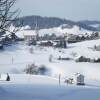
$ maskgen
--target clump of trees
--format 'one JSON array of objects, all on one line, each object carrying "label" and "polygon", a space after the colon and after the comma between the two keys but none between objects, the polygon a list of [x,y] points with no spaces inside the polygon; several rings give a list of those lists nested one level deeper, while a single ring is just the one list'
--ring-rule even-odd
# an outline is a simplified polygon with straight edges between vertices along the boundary
[{"label": "clump of trees", "polygon": [[32,64],[28,64],[26,68],[24,70],[25,73],[27,74],[40,75],[46,75],[49,71],[49,69],[44,65],[38,66],[33,63]]}]

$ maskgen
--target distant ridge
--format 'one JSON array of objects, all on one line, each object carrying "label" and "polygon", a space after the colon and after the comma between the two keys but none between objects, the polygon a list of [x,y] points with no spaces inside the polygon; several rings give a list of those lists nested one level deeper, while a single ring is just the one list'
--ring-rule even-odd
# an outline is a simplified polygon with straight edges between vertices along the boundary
[{"label": "distant ridge", "polygon": [[78,26],[81,28],[83,28],[87,30],[94,31],[100,31],[100,28],[98,27],[94,27],[91,25],[99,24],[100,26],[100,21],[88,21],[90,20],[78,21],[76,22],[71,20],[63,19],[55,17],[45,17],[35,15],[31,16],[27,16],[21,17],[18,19],[20,20],[15,23],[12,23],[16,26],[18,26],[19,21],[20,23],[23,22],[23,26],[29,25],[31,28],[31,29],[35,29],[36,23],[38,25],[39,29],[46,29],[61,26],[59,25],[67,24],[71,26],[77,25]]}]

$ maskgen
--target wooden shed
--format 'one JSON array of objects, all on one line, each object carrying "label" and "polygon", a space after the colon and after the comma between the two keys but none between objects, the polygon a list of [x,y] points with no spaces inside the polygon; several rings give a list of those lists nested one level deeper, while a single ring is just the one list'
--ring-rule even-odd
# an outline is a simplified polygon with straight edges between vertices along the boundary
[{"label": "wooden shed", "polygon": [[78,73],[74,76],[76,76],[75,80],[76,78],[76,84],[79,85],[85,85],[84,80],[84,75],[83,75],[79,73]]}]

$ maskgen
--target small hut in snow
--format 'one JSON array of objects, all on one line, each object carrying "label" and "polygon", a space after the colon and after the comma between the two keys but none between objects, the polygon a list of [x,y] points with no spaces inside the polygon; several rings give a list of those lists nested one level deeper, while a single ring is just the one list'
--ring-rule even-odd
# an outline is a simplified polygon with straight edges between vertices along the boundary
[{"label": "small hut in snow", "polygon": [[84,75],[83,75],[79,73],[78,73],[76,74],[75,75],[75,81],[77,85],[85,85],[84,80]]}]

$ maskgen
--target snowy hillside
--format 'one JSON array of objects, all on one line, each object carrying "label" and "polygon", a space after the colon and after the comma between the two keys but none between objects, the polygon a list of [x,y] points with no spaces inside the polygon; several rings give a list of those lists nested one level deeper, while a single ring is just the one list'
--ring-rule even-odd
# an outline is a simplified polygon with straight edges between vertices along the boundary
[{"label": "snowy hillside", "polygon": [[[86,78],[93,79],[95,79],[100,80],[99,73],[100,67],[99,69],[100,64],[98,63],[87,63],[89,62],[78,63],[72,60],[68,61],[62,61],[56,60],[60,57],[58,56],[65,57],[69,57],[75,59],[79,56],[83,56],[87,57],[96,58],[100,57],[100,55],[99,51],[94,51],[91,49],[89,49],[95,45],[99,45],[100,41],[100,39],[97,40],[94,40],[77,43],[72,44],[68,44],[68,49],[56,49],[49,47],[43,47],[33,46],[33,53],[30,53],[30,49],[31,47],[26,45],[26,44],[22,42],[14,44],[10,45],[12,46],[5,47],[5,50],[0,52],[0,66],[1,64],[0,71],[2,73],[8,73],[6,72],[13,73],[23,73],[23,71],[26,67],[28,64],[33,63],[39,66],[41,65],[45,65],[46,67],[50,69],[50,71],[49,75],[55,77],[59,77],[57,76],[61,73],[63,77],[69,76],[74,74],[78,72],[82,73],[84,74]],[[53,55],[53,59],[52,63],[50,62],[49,61],[49,56],[52,55]],[[75,53],[78,55],[75,57],[73,57],[73,53]]]},{"label": "snowy hillside", "polygon": [[72,100],[99,100],[100,96],[99,93],[100,95],[100,86],[91,85],[83,86],[67,85],[61,84],[59,87],[58,82],[58,80],[56,79],[51,78],[47,77],[38,76],[22,75],[9,75],[11,76],[11,80],[13,81],[9,82],[0,82],[0,99],[3,100],[67,100],[65,99]]},{"label": "snowy hillside", "polygon": [[[5,46],[3,52],[1,49],[0,54],[0,75],[1,73],[0,79],[1,77],[0,84],[0,99],[3,100],[67,100],[65,99],[72,100],[99,100],[100,98],[100,63],[80,62],[75,62],[75,59],[80,56],[83,56],[92,58],[96,58],[100,57],[100,51],[95,51],[92,49],[94,45],[100,45],[100,39],[97,40],[85,41],[77,43],[72,44],[68,44],[68,48],[64,49],[58,48],[49,47],[33,46],[27,46],[24,41],[15,43],[7,46]],[[45,75],[47,76],[35,75],[26,75],[24,71],[29,64],[33,64],[33,63],[38,66],[40,66],[44,65],[50,71]],[[85,77],[85,86],[76,86],[76,84],[68,85],[63,81],[67,78],[74,77],[75,73],[80,73],[84,75]],[[10,73],[9,74],[11,78],[11,81],[7,82],[3,80],[6,73]],[[59,57],[71,58],[71,60],[58,60]],[[59,73],[61,76],[61,84],[59,87],[59,79],[58,81]],[[51,54],[52,56],[52,62],[49,61],[49,58]],[[33,52],[29,52],[31,48],[33,48]]]},{"label": "snowy hillside", "polygon": [[59,27],[61,25],[65,24],[75,26],[73,25],[78,26],[80,26],[80,28],[84,28],[85,30],[96,31],[100,31],[100,29],[96,27],[90,25],[100,24],[100,22],[99,21],[87,20],[76,21],[65,19],[54,17],[48,17],[44,16],[46,17],[33,15],[31,16],[25,16],[18,19],[18,22],[12,23],[16,26],[18,26],[20,22],[21,23],[24,25],[19,25],[24,27],[28,25],[28,27],[29,25],[31,29],[35,29],[36,24],[36,20],[37,20],[37,24],[40,30],[41,29],[46,29],[50,28]]}]

